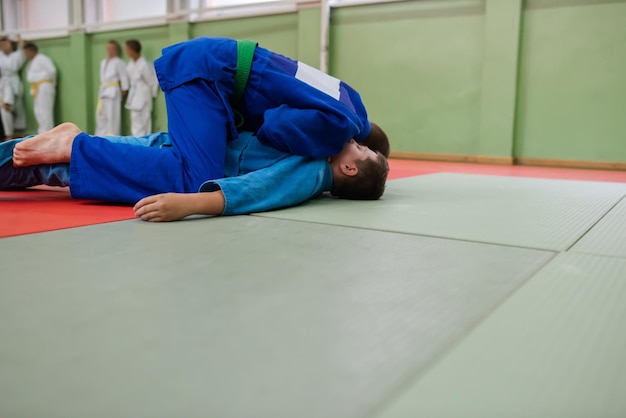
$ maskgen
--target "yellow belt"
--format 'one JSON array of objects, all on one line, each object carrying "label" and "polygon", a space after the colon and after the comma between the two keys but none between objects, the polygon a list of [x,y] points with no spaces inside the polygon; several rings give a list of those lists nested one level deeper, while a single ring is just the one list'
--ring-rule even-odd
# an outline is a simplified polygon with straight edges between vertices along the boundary
[{"label": "yellow belt", "polygon": [[53,80],[49,79],[45,79],[35,82],[31,83],[31,95],[35,98],[37,97],[39,88],[42,84],[49,83],[53,83]]},{"label": "yellow belt", "polygon": [[[111,82],[103,83],[100,85],[100,89],[105,88],[112,87],[116,87],[120,86],[120,81],[113,81]],[[98,114],[102,114],[103,107],[102,106],[102,102],[100,97],[98,97],[97,110]]]}]

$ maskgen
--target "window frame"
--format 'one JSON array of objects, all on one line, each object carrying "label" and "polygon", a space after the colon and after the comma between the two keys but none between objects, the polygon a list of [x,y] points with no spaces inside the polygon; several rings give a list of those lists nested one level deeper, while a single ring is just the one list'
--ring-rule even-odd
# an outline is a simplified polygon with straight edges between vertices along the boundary
[{"label": "window frame", "polygon": [[75,15],[75,3],[82,1],[80,0],[65,0],[67,3],[67,24],[57,28],[37,29],[28,29],[19,27],[7,29],[4,24],[7,13],[5,2],[8,1],[12,2],[14,6],[11,14],[13,14],[12,18],[16,21],[22,21],[19,18],[20,10],[17,4],[20,0],[2,0],[0,3],[0,25],[1,33],[10,37],[14,37],[19,34],[28,39],[46,39],[67,36],[76,29],[74,21]]},{"label": "window frame", "polygon": [[[166,0],[166,14],[136,18],[113,20],[108,22],[102,21],[102,16],[96,11],[97,19],[95,22],[87,22],[85,16],[85,12],[81,14],[82,19],[81,26],[86,33],[94,33],[118,30],[159,26],[167,24],[171,18],[171,12],[175,3],[180,3],[180,1]],[[86,3],[90,2],[97,11],[101,9],[102,0],[72,0],[80,2],[84,12],[88,8]]]},{"label": "window frame", "polygon": [[[177,22],[187,22],[191,23],[290,13],[303,9],[321,7],[324,2],[320,0],[270,0],[245,4],[228,5],[213,7],[190,7],[191,0],[166,0],[166,14],[159,16],[118,20],[103,23],[100,16],[96,22],[86,23],[85,12],[88,7],[87,2],[98,5],[105,0],[65,0],[68,4],[68,25],[62,28],[42,29],[25,29],[21,28],[5,30],[4,25],[4,18],[6,14],[5,1],[17,2],[20,0],[0,0],[0,34],[7,35],[12,37],[19,34],[28,39],[44,39],[62,37],[78,32],[93,33],[139,28],[161,26]],[[331,9],[361,5],[416,1],[420,0],[327,0],[328,4]]]}]

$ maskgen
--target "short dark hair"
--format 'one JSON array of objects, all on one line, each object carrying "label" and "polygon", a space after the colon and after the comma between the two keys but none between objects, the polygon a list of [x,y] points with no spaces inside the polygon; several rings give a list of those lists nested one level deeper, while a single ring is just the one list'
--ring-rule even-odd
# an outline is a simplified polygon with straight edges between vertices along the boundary
[{"label": "short dark hair", "polygon": [[6,36],[4,36],[0,38],[0,43],[4,42],[8,42],[10,45],[12,50],[15,50],[17,44],[14,42],[8,37]]},{"label": "short dark hair", "polygon": [[133,39],[129,40],[128,39],[125,43],[127,47],[128,47],[133,51],[137,53],[140,53],[142,49],[141,43],[137,40]]},{"label": "short dark hair", "polygon": [[383,195],[389,170],[387,159],[381,152],[377,152],[375,160],[370,158],[356,162],[358,173],[353,176],[346,176],[334,179],[331,194],[340,198],[355,200],[377,200]]},{"label": "short dark hair", "polygon": [[109,39],[108,44],[111,44],[115,46],[117,50],[117,55],[120,56],[122,51],[121,48],[120,43],[115,40],[110,40]]},{"label": "short dark hair", "polygon": [[27,43],[26,43],[23,48],[26,49],[30,50],[34,52],[38,52],[39,51],[37,45],[31,42]]},{"label": "short dark hair", "polygon": [[380,126],[370,121],[371,128],[370,132],[366,138],[360,142],[364,145],[368,146],[371,150],[377,151],[381,153],[388,159],[390,152],[390,144],[387,136]]}]

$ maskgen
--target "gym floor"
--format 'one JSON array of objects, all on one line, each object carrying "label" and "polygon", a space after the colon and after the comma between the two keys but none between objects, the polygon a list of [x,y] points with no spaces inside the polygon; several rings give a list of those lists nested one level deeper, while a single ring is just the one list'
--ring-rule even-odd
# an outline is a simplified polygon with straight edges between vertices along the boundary
[{"label": "gym floor", "polygon": [[0,417],[263,417],[384,418],[443,417],[624,417],[626,406],[626,172],[491,166],[394,160],[385,198],[376,202],[355,202],[321,198],[295,208],[250,216],[189,219],[178,223],[150,224],[132,219],[131,208],[70,200],[66,190],[0,191],[0,292]]}]

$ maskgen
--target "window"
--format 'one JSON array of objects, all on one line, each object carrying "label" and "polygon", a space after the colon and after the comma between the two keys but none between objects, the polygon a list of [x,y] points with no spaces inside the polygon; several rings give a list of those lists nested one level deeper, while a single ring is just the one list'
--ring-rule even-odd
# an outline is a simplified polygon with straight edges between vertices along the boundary
[{"label": "window", "polygon": [[69,5],[69,1],[65,0],[2,0],[3,12],[3,27],[4,31],[17,31],[40,30],[63,28],[67,28],[70,24],[69,19],[70,12]]},{"label": "window", "polygon": [[[87,32],[163,24],[170,20],[179,20],[184,18],[193,21],[205,19],[219,19],[240,16],[252,16],[296,11],[299,3],[315,0],[0,0],[2,15],[2,31],[11,33],[22,32],[37,32],[32,36],[57,36],[68,33],[72,30],[85,28]],[[346,1],[344,0],[328,0],[332,1]]]},{"label": "window", "polygon": [[134,20],[148,18],[165,17],[167,13],[167,0],[85,0],[84,7],[85,20],[86,24],[117,22],[117,21]]},{"label": "window", "polygon": [[229,6],[236,6],[252,4],[257,3],[264,3],[278,0],[191,0],[190,2],[191,8],[215,8]]},{"label": "window", "polygon": [[191,22],[200,19],[205,19],[225,17],[235,17],[239,15],[259,15],[290,11],[296,10],[297,0],[189,0],[185,3],[185,8],[191,12],[189,16]]}]

